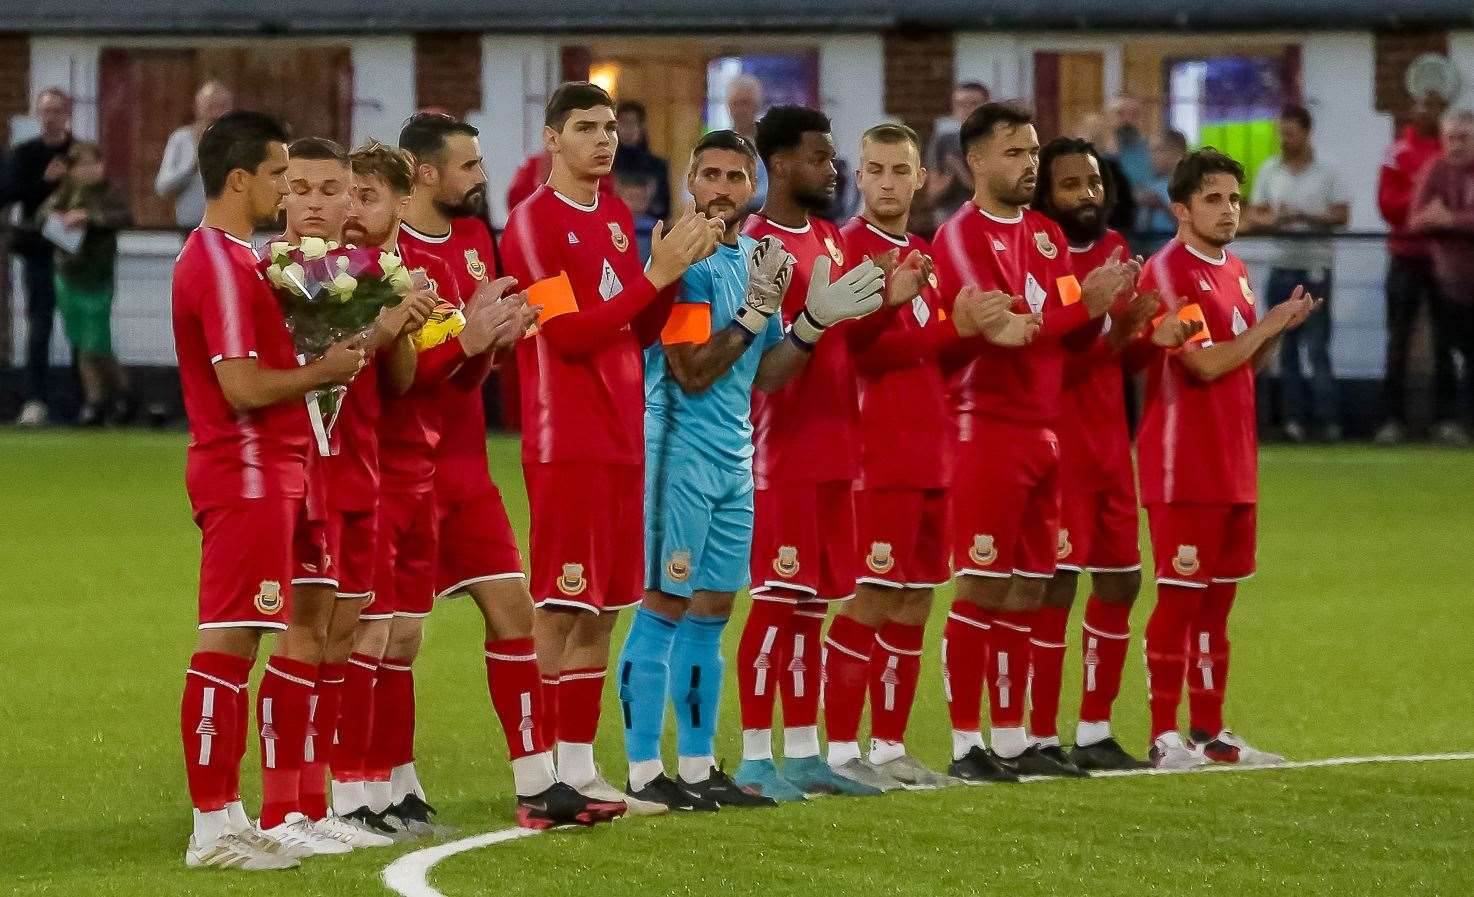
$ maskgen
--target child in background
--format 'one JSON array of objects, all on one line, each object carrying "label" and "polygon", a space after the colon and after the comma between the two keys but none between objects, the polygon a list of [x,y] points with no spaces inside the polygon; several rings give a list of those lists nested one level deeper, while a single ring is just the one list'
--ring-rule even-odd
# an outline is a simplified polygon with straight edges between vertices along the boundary
[{"label": "child in background", "polygon": [[84,237],[74,253],[57,247],[55,268],[57,303],[78,367],[84,402],[77,422],[82,425],[101,425],[110,414],[115,423],[131,417],[132,403],[125,373],[112,352],[111,323],[118,230],[131,221],[126,200],[106,183],[103,159],[95,143],[79,141],[73,143],[65,157],[67,171],[58,188],[38,211],[38,224],[43,225],[49,216],[58,215],[66,228],[86,228]]}]

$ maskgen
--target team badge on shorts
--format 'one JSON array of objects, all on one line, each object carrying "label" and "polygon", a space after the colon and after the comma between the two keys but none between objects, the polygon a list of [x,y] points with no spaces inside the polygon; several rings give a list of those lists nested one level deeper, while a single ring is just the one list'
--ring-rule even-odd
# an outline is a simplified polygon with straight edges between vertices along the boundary
[{"label": "team badge on shorts", "polygon": [[969,558],[977,564],[985,566],[989,565],[997,559],[998,553],[994,543],[994,536],[978,534],[974,536],[973,544],[968,552]]},{"label": "team badge on shorts", "polygon": [[1038,251],[1047,259],[1055,259],[1058,251],[1047,232],[1037,230],[1034,234],[1035,245]]},{"label": "team badge on shorts", "polygon": [[866,565],[873,573],[882,574],[890,572],[894,567],[895,562],[892,552],[892,544],[884,542],[873,542],[869,553],[865,560]]},{"label": "team badge on shorts", "polygon": [[607,225],[610,232],[613,244],[617,251],[622,253],[626,251],[629,245],[628,239],[622,231],[620,224],[617,222],[608,222]]},{"label": "team badge on shorts", "polygon": [[1255,303],[1255,297],[1253,291],[1250,286],[1247,276],[1240,276],[1239,281],[1243,295],[1248,304],[1253,307]]},{"label": "team badge on shorts", "polygon": [[797,555],[798,551],[797,547],[791,546],[780,546],[778,553],[772,564],[774,570],[781,576],[785,578],[791,578],[799,572],[800,566]]},{"label": "team badge on shorts", "polygon": [[281,591],[281,586],[278,581],[264,580],[259,583],[259,590],[254,599],[255,606],[259,612],[269,615],[277,614],[282,608],[284,603]]},{"label": "team badge on shorts", "polygon": [[831,237],[825,237],[824,241],[829,255],[836,266],[843,266],[845,262],[843,253]]},{"label": "team badge on shorts", "polygon": [[587,589],[587,581],[584,575],[584,565],[576,563],[563,564],[562,574],[556,581],[556,586],[561,593],[570,597],[582,594]]},{"label": "team badge on shorts", "polygon": [[1179,575],[1190,576],[1196,574],[1200,568],[1200,564],[1197,547],[1193,545],[1179,545],[1176,556],[1172,559],[1172,567]]},{"label": "team badge on shorts", "polygon": [[684,582],[689,578],[691,571],[691,554],[689,550],[683,549],[673,551],[665,568],[666,575],[674,582]]},{"label": "team badge on shorts", "polygon": [[476,280],[484,280],[486,276],[487,270],[485,263],[479,259],[479,251],[475,248],[466,250],[464,254],[467,272]]},{"label": "team badge on shorts", "polygon": [[1073,549],[1069,539],[1069,529],[1060,529],[1058,534],[1057,555],[1057,560],[1064,560],[1069,556]]}]

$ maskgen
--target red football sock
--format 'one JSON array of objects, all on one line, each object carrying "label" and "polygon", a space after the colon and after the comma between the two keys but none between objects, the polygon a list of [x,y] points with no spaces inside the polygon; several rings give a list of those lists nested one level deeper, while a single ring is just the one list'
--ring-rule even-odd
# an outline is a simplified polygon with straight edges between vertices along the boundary
[{"label": "red football sock", "polygon": [[827,737],[830,741],[857,742],[860,719],[864,708],[870,663],[876,635],[875,629],[847,616],[839,615],[832,621],[822,652],[822,687]]},{"label": "red football sock", "polygon": [[540,681],[542,724],[538,727],[543,740],[540,746],[545,750],[553,750],[556,745],[558,731],[559,709],[558,695],[559,675],[550,675],[543,671]]},{"label": "red football sock", "polygon": [[943,684],[953,730],[967,732],[980,732],[981,703],[989,648],[989,633],[988,612],[975,603],[960,599],[953,601],[944,629],[941,656]]},{"label": "red football sock", "polygon": [[386,657],[380,663],[374,690],[372,727],[364,768],[364,780],[376,782],[387,781],[393,768],[403,762],[404,731],[408,728],[411,746],[413,742],[414,706],[412,659]]},{"label": "red football sock", "polygon": [[811,601],[798,604],[785,632],[780,633],[780,639],[788,642],[785,656],[784,675],[779,679],[785,728],[817,726],[823,668],[823,628],[828,606],[823,602]]},{"label": "red football sock", "polygon": [[924,631],[924,626],[888,622],[882,627],[876,637],[876,647],[869,669],[869,679],[873,738],[878,740],[899,743],[903,742],[919,681]]},{"label": "red football sock", "polygon": [[234,716],[230,734],[229,745],[232,758],[229,773],[227,792],[229,802],[235,802],[241,799],[240,781],[242,768],[247,751],[249,737],[252,730],[250,724],[251,701],[250,696],[250,673],[255,661],[237,657],[239,662],[235,672],[236,692],[234,704]]},{"label": "red football sock", "polygon": [[197,652],[191,657],[181,702],[181,732],[188,785],[193,806],[203,812],[219,811],[232,800],[230,769],[236,763],[234,745],[239,670],[242,664],[249,670],[249,661],[217,652]]},{"label": "red football sock", "polygon": [[486,642],[485,649],[488,687],[493,708],[502,726],[512,760],[544,751],[545,738],[541,717],[541,679],[532,637]]},{"label": "red football sock", "polygon": [[263,799],[260,824],[264,830],[280,825],[287,814],[300,811],[300,785],[311,695],[314,689],[317,666],[277,655],[268,659],[259,690],[257,711],[262,767],[262,785]]},{"label": "red football sock", "polygon": [[1023,726],[1029,665],[1031,658],[1031,612],[1004,611],[995,613],[990,621],[989,642],[990,649],[987,667],[991,725],[995,728],[1015,728]]},{"label": "red football sock", "polygon": [[378,659],[366,654],[353,653],[344,668],[337,718],[333,736],[330,762],[333,780],[340,782],[359,782],[364,780],[364,768],[373,725],[375,684],[379,663]]},{"label": "red football sock", "polygon": [[326,777],[332,737],[336,724],[344,677],[344,665],[323,663],[319,666],[317,684],[309,706],[308,732],[305,740],[302,773],[299,789],[302,812],[313,820],[323,819],[327,815],[326,794]]},{"label": "red football sock", "polygon": [[1188,682],[1191,732],[1211,739],[1224,729],[1223,708],[1229,672],[1230,643],[1227,636],[1227,622],[1236,594],[1237,583],[1214,583],[1206,591],[1190,630],[1188,640],[1189,659]]},{"label": "red football sock", "polygon": [[766,596],[753,598],[739,643],[737,657],[741,723],[743,729],[772,729],[775,697],[778,691],[776,677],[780,674],[781,636],[796,608],[796,603],[785,600],[770,600]]},{"label": "red football sock", "polygon": [[1066,646],[1065,641],[1069,612],[1067,607],[1043,606],[1031,615],[1029,696],[1030,702],[1029,727],[1032,735],[1040,739],[1058,737],[1057,721]]},{"label": "red football sock", "polygon": [[1104,601],[1093,594],[1087,600],[1082,628],[1083,679],[1080,718],[1081,722],[1106,722],[1110,720],[1113,703],[1119,693],[1123,669],[1130,639],[1129,620],[1132,605]]},{"label": "red football sock", "polygon": [[1153,739],[1165,733],[1178,731],[1177,716],[1185,674],[1185,653],[1188,630],[1203,596],[1204,590],[1182,586],[1158,583],[1157,602],[1147,623],[1145,634],[1145,645],[1151,713],[1151,735]]},{"label": "red football sock", "polygon": [[595,739],[599,722],[606,667],[564,670],[561,674],[558,689],[558,741],[579,744],[591,744]]}]

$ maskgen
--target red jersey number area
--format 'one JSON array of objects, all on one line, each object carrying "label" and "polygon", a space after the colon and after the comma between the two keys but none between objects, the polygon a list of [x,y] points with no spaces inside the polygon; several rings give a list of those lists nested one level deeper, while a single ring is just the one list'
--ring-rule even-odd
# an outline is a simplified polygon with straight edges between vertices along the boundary
[{"label": "red jersey number area", "polygon": [[[1140,569],[1138,502],[1125,405],[1121,354],[1107,348],[1103,339],[1109,331],[1110,317],[1103,318],[1097,336],[1065,356],[1063,403],[1056,429],[1061,449],[1061,524],[1057,555],[1057,567],[1075,572],[1131,572]],[[1080,282],[1119,249],[1124,257],[1130,253],[1124,240],[1116,231],[1110,231],[1090,246],[1068,250],[1073,269]]]},{"label": "red jersey number area", "polygon": [[[518,346],[523,458],[531,515],[529,588],[535,602],[591,610],[615,610],[637,603],[643,592],[643,357],[635,327],[641,317],[634,322],[580,343],[579,352],[555,345],[545,333],[556,319]],[[561,310],[573,318],[633,290],[654,295],[635,246],[633,222],[627,206],[614,195],[600,194],[592,205],[584,207],[544,185],[510,214],[502,245],[506,269],[522,289],[557,289],[567,306]]]}]

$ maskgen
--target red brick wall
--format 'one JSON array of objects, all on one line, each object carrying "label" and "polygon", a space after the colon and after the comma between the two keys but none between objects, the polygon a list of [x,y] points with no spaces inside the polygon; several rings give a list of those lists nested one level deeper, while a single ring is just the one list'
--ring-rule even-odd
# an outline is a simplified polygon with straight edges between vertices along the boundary
[{"label": "red brick wall", "polygon": [[906,30],[889,32],[883,36],[885,71],[885,112],[900,118],[920,134],[924,140],[929,138],[935,119],[949,114],[951,91],[954,77],[953,64],[953,38],[951,32]]},{"label": "red brick wall", "polygon": [[1418,56],[1427,52],[1448,53],[1448,34],[1446,30],[1419,30],[1377,31],[1374,44],[1375,68],[1375,100],[1377,110],[1401,115],[1410,103],[1404,80],[1406,68]]},{"label": "red brick wall", "polygon": [[25,35],[13,34],[0,34],[0,137],[5,145],[9,145],[8,123],[11,116],[27,113],[29,108],[30,74],[29,40]]},{"label": "red brick wall", "polygon": [[415,67],[416,105],[418,109],[435,107],[459,118],[482,107],[481,84],[481,41],[479,35],[472,33],[437,33],[415,35]]}]

